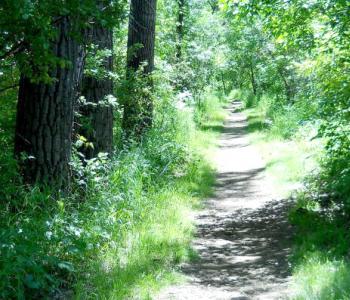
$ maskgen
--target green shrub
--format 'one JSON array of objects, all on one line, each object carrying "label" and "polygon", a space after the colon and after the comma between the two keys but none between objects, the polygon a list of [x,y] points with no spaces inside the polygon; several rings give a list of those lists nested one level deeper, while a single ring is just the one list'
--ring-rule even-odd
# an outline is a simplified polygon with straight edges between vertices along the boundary
[{"label": "green shrub", "polygon": [[350,266],[346,258],[348,254],[350,237],[346,216],[342,215],[338,215],[335,211],[323,210],[318,201],[310,200],[309,192],[300,196],[297,204],[291,213],[290,220],[297,230],[293,261],[294,266],[293,279],[293,285],[294,289],[292,299],[349,299],[350,293],[349,283],[350,277]]},{"label": "green shrub", "polygon": [[[2,199],[4,204],[0,211],[0,298],[7,299],[15,298],[26,299],[51,298],[58,295],[65,296],[75,293],[77,297],[82,299],[101,297],[120,299],[132,293],[148,279],[148,285],[144,288],[145,294],[149,288],[156,288],[158,278],[171,279],[171,271],[175,265],[191,256],[190,243],[192,228],[188,212],[196,202],[194,197],[209,189],[201,183],[211,184],[212,170],[202,158],[201,149],[204,145],[194,143],[198,135],[192,116],[177,110],[172,103],[171,94],[165,95],[155,105],[156,110],[154,126],[140,144],[130,144],[123,149],[118,149],[111,160],[103,155],[89,161],[83,166],[79,159],[75,158],[72,164],[76,171],[76,182],[73,187],[74,193],[69,197],[57,199],[51,194],[50,189],[44,190],[35,187],[29,190],[10,178],[18,178],[16,168],[2,175],[1,182],[9,199]],[[203,111],[203,118],[209,120],[207,113],[216,115],[217,111]],[[1,155],[2,164],[8,159],[12,165],[13,158]],[[205,142],[207,148],[208,138]]]}]

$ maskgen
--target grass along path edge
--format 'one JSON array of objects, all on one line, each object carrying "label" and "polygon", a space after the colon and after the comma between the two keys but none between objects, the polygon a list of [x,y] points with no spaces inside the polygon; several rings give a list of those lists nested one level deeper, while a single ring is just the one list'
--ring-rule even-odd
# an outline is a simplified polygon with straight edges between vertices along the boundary
[{"label": "grass along path edge", "polygon": [[[185,175],[180,174],[171,181],[164,182],[143,193],[139,198],[136,210],[127,206],[135,204],[128,204],[123,209],[127,211],[134,211],[133,223],[122,232],[114,249],[110,248],[101,255],[86,271],[76,288],[76,299],[91,299],[97,297],[101,299],[151,299],[154,294],[165,285],[181,281],[182,277],[177,272],[178,264],[190,260],[196,256],[190,245],[194,234],[193,217],[193,211],[201,208],[201,200],[207,197],[211,194],[215,178],[215,172],[211,159],[212,154],[215,148],[218,132],[212,129],[222,126],[225,119],[225,112],[222,108],[227,101],[212,94],[205,98],[200,117],[201,122],[197,129],[191,128],[188,146],[195,155]],[[185,122],[191,123],[192,116],[190,111],[180,112],[180,118]]]},{"label": "grass along path edge", "polygon": [[292,282],[290,299],[297,300],[335,300],[350,299],[350,264],[348,258],[350,239],[349,231],[344,220],[331,214],[327,216],[321,209],[317,203],[311,200],[304,180],[311,174],[317,172],[318,162],[322,156],[323,141],[312,139],[314,133],[307,127],[300,127],[299,131],[290,139],[285,139],[278,134],[278,128],[269,131],[269,124],[266,120],[265,110],[258,106],[244,110],[249,122],[250,141],[257,146],[266,162],[267,173],[271,178],[277,192],[283,197],[293,197],[296,202],[290,213],[290,222],[296,227],[293,255],[291,262],[293,270]]}]

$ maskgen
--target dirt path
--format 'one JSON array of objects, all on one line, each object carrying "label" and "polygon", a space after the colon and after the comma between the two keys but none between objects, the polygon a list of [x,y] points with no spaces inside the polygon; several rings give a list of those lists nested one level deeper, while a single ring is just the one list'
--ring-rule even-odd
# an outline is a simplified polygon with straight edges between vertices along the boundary
[{"label": "dirt path", "polygon": [[258,151],[250,145],[247,136],[247,121],[244,115],[236,111],[240,104],[236,102],[229,108],[230,114],[225,126],[220,142],[220,146],[216,155],[217,173],[217,183],[214,197],[207,201],[206,209],[197,215],[196,220],[198,231],[193,247],[198,251],[200,259],[196,262],[183,266],[182,271],[188,278],[187,283],[167,288],[156,297],[157,300],[169,300],[174,299],[185,300],[268,299],[283,299],[287,293],[289,270],[287,258],[290,248],[291,229],[288,224],[287,219],[288,202],[274,195],[272,187],[264,171],[265,165]]}]

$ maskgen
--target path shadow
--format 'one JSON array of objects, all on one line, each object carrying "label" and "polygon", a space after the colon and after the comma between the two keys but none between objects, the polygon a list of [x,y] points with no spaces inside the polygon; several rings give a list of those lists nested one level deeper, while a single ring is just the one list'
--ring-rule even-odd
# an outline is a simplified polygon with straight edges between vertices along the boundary
[{"label": "path shadow", "polygon": [[[197,238],[193,246],[198,254],[199,259],[183,267],[183,272],[191,277],[196,284],[220,288],[229,291],[241,292],[244,297],[232,299],[253,299],[258,296],[281,292],[277,289],[285,288],[291,272],[288,260],[293,237],[292,228],[288,221],[288,213],[292,205],[292,201],[286,200],[273,200],[265,184],[265,167],[259,167],[260,164],[258,160],[251,164],[252,168],[242,171],[236,171],[234,166],[232,171],[218,172],[214,196],[207,201],[207,209],[197,216]],[[233,150],[232,154],[240,153],[235,148],[249,147],[247,132],[258,128],[258,123],[250,128],[244,115],[240,114],[229,120],[223,128],[221,142],[219,149],[226,151]],[[237,102],[229,109],[231,114],[238,112],[241,104]],[[245,159],[245,155],[240,156]]]},{"label": "path shadow", "polygon": [[[248,296],[273,291],[276,284],[283,284],[290,275],[290,267],[288,261],[292,239],[292,229],[288,222],[287,215],[292,203],[286,200],[276,200],[270,202],[258,209],[239,209],[230,214],[200,215],[197,234],[197,241],[195,247],[199,255],[200,259],[190,265],[184,266],[183,272],[195,278],[196,282],[208,286],[213,286],[242,292]],[[204,219],[203,224],[200,219]]]},{"label": "path shadow", "polygon": [[242,140],[242,143],[236,143],[232,144],[231,141],[237,139],[239,139],[246,136],[248,128],[248,126],[245,120],[238,120],[233,124],[235,125],[230,124],[226,124],[226,125],[222,130],[222,136],[221,136],[219,148],[222,149],[232,149],[237,148],[248,147],[250,143],[246,140]]},{"label": "path shadow", "polygon": [[265,168],[258,168],[247,171],[239,172],[226,172],[218,174],[216,178],[214,197],[215,195],[217,199],[210,199],[213,201],[217,201],[221,202],[226,199],[238,198],[247,200],[251,199],[251,196],[256,194],[256,188],[254,184],[259,179],[263,178],[264,174]]},{"label": "path shadow", "polygon": [[[287,286],[291,271],[288,260],[293,237],[292,228],[288,221],[288,214],[293,201],[278,199],[274,200],[266,179],[265,167],[258,153],[249,144],[248,134],[249,126],[246,117],[240,112],[241,102],[235,101],[229,109],[230,115],[222,130],[219,148],[218,166],[214,195],[206,201],[206,209],[200,212],[196,219],[197,231],[193,247],[197,254],[197,258],[191,262],[182,266],[182,272],[188,276],[190,280],[189,286],[181,286],[173,292],[180,297],[161,299],[181,299],[184,294],[186,299],[228,299],[235,300],[262,299],[280,299]],[[199,289],[200,298],[194,296]],[[208,291],[212,293],[207,297]],[[259,125],[254,125],[254,130]],[[183,294],[182,288],[186,290]]]}]

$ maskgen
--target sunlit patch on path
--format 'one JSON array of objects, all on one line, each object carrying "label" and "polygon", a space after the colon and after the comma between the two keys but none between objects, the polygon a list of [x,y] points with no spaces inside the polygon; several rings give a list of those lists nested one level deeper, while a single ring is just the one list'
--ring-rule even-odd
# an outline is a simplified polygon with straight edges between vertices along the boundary
[{"label": "sunlit patch on path", "polygon": [[214,196],[207,201],[205,210],[201,211],[196,217],[197,235],[193,245],[199,255],[199,259],[182,267],[182,271],[188,278],[187,283],[167,288],[155,298],[159,300],[184,299],[216,300],[237,299],[282,299],[287,295],[290,270],[288,263],[288,257],[290,250],[292,230],[287,221],[287,213],[290,203],[274,194],[273,189],[265,173],[265,165],[259,153],[254,147],[250,145],[247,136],[247,121],[244,115],[237,110],[241,103],[235,102],[229,108],[230,114],[225,126],[216,156],[217,172],[217,182]]}]

